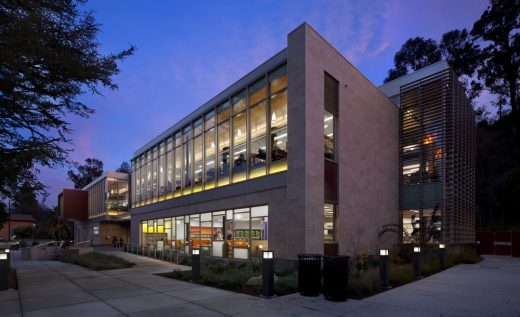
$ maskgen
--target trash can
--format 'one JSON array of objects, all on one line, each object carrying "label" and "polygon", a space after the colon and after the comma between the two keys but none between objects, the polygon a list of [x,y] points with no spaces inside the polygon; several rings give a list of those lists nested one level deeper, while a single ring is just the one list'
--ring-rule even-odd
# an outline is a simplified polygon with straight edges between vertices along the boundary
[{"label": "trash can", "polygon": [[323,292],[326,299],[332,301],[346,301],[347,297],[348,269],[348,264],[349,256],[331,256],[329,257],[324,257],[324,288]]},{"label": "trash can", "polygon": [[318,254],[298,254],[298,286],[300,294],[304,296],[319,296],[321,285],[321,260],[322,256]]}]

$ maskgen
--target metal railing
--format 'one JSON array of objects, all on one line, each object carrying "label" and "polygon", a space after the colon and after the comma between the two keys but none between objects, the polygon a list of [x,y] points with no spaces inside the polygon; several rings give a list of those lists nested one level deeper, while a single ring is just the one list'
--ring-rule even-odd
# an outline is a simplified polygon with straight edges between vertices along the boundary
[{"label": "metal railing", "polygon": [[116,243],[114,247],[122,251],[137,255],[144,256],[173,263],[178,264],[184,259],[188,259],[190,256],[186,253],[181,250],[166,246],[162,248],[157,248],[157,246],[152,245],[148,245],[121,243]]},{"label": "metal railing", "polygon": [[78,242],[72,245],[72,247],[89,247],[91,246],[91,242],[90,240],[86,240],[84,241]]}]

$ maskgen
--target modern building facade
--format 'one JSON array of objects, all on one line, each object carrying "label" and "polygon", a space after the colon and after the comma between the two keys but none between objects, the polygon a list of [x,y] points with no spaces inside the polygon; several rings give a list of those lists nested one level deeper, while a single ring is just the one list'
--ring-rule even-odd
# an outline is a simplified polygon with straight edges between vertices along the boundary
[{"label": "modern building facade", "polygon": [[126,242],[130,242],[130,232],[129,227],[130,223],[129,206],[129,175],[125,173],[111,172],[107,172],[102,175],[80,190],[66,189],[58,196],[58,207],[63,218],[74,220],[74,236],[75,242],[89,241],[94,245],[108,245],[112,244],[114,240]]},{"label": "modern building facade", "polygon": [[475,239],[475,121],[473,109],[461,85],[447,63],[441,61],[379,87],[399,108],[400,131],[399,135],[400,143],[400,217],[404,242],[420,243],[438,242],[456,244],[473,243]]},{"label": "modern building facade", "polygon": [[278,258],[295,259],[298,253],[350,254],[363,247],[374,252],[381,243],[378,234],[383,225],[398,222],[399,198],[399,109],[376,87],[306,23],[288,34],[287,47],[139,149],[132,158],[131,197],[131,242],[162,248],[173,248],[185,253],[196,247],[211,256],[246,259],[256,256],[264,249],[274,250]]}]

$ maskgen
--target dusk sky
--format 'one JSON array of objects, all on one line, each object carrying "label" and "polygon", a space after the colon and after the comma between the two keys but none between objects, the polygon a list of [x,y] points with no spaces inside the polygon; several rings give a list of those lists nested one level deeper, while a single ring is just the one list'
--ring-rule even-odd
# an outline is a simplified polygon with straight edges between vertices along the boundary
[{"label": "dusk sky", "polygon": [[[129,161],[136,150],[269,58],[286,47],[288,33],[306,21],[337,49],[375,85],[380,85],[392,66],[394,54],[408,38],[418,36],[439,40],[442,34],[453,29],[470,28],[488,6],[488,0],[451,0],[417,1],[396,0],[324,1],[117,1],[91,0],[86,5],[86,9],[92,9],[101,29],[98,39],[103,53],[119,52],[131,44],[137,47],[136,53],[120,64],[121,73],[114,79],[119,85],[118,91],[104,91],[104,96],[85,96],[81,97],[97,112],[88,119],[69,117],[72,130],[73,151],[70,156],[73,161],[83,162],[88,156],[104,161],[106,171],[115,169],[124,161]],[[50,195],[46,202],[48,206],[56,205],[57,195],[62,189],[74,187],[66,176],[67,167],[50,170],[41,169],[40,180],[48,186]]]}]

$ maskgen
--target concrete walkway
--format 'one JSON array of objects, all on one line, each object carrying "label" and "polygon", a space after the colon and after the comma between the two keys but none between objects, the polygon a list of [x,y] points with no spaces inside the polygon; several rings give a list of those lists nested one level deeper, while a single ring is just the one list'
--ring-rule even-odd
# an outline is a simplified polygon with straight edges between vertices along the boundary
[{"label": "concrete walkway", "polygon": [[138,265],[129,269],[95,272],[84,268],[55,261],[16,261],[15,265],[18,269],[19,291],[0,291],[0,316],[97,316],[209,316],[401,316],[520,316],[520,259],[507,257],[488,257],[478,265],[460,265],[435,275],[363,300],[351,300],[341,303],[328,302],[321,297],[309,298],[296,294],[270,299],[259,298],[165,278],[152,274],[186,267],[115,251],[117,255],[128,259]]}]

